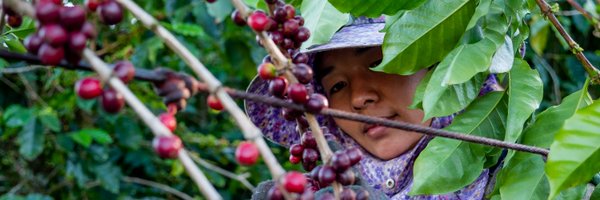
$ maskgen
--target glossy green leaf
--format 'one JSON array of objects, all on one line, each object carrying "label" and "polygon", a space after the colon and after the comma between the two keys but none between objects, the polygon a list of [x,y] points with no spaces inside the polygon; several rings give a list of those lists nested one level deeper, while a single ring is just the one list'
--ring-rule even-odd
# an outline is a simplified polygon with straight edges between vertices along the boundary
[{"label": "glossy green leaf", "polygon": [[109,144],[113,142],[112,138],[110,136],[106,131],[99,129],[87,129],[80,131],[90,135],[94,140],[100,144]]},{"label": "glossy green leaf", "polygon": [[225,18],[229,17],[234,8],[231,2],[232,1],[215,1],[217,2],[207,4],[207,9],[209,14],[215,18],[215,23],[222,23]]},{"label": "glossy green leaf", "polygon": [[556,197],[554,200],[582,200],[585,194],[586,190],[586,184],[584,184],[564,190],[558,195]]},{"label": "glossy green leaf", "polygon": [[305,20],[304,27],[308,28],[311,32],[311,36],[308,40],[304,42],[302,48],[305,49],[313,45],[322,44],[328,42],[335,32],[344,25],[347,24],[350,18],[349,14],[345,14],[340,12],[327,1],[323,0],[321,1],[303,1],[300,10]]},{"label": "glossy green leaf", "polygon": [[490,6],[492,2],[492,0],[480,0],[479,3],[476,8],[474,13],[467,26],[466,29],[470,29],[474,27],[483,16],[487,15],[490,9]]},{"label": "glossy green leaf", "polygon": [[512,40],[509,36],[505,36],[505,41],[503,45],[501,45],[492,58],[491,63],[489,70],[490,73],[505,73],[511,70],[515,60],[514,51]]},{"label": "glossy green leaf", "polygon": [[60,131],[61,125],[61,123],[56,113],[52,108],[48,107],[46,107],[39,112],[37,116],[45,127],[49,128],[51,130],[56,132]]},{"label": "glossy green leaf", "polygon": [[[441,194],[455,191],[460,189],[473,182],[482,172],[485,161],[485,155],[486,151],[483,146],[452,139],[438,137],[433,139],[421,153],[414,163],[414,182],[411,191],[411,195],[422,194]],[[445,128],[446,130],[487,137],[492,138],[503,138],[504,128],[504,124],[506,120],[506,103],[503,99],[503,92],[491,92],[472,104],[462,113],[456,117],[451,125]]]},{"label": "glossy green leaf", "polygon": [[117,166],[111,163],[105,163],[100,165],[94,166],[94,174],[95,172],[97,178],[100,182],[103,188],[104,188],[111,192],[116,193],[119,191],[120,186],[120,182],[122,175],[121,170],[122,169]]},{"label": "glossy green leaf", "polygon": [[596,186],[591,195],[590,200],[600,200],[600,184],[596,185]]},{"label": "glossy green leaf", "polygon": [[19,152],[22,156],[28,160],[33,160],[39,155],[43,152],[44,146],[45,136],[44,129],[41,123],[33,116],[27,123],[18,134],[16,142],[20,145]]},{"label": "glossy green leaf", "polygon": [[508,74],[508,91],[507,93],[509,98],[508,105],[508,112],[506,132],[504,140],[510,142],[516,142],[521,134],[525,122],[529,117],[539,106],[543,97],[543,84],[537,70],[530,68],[526,61],[520,59],[516,59],[511,71]]},{"label": "glossy green leaf", "polygon": [[382,14],[389,15],[397,14],[396,13],[401,10],[408,10],[413,9],[423,4],[427,0],[328,0],[335,8],[344,13],[349,13],[355,16],[380,17]]},{"label": "glossy green leaf", "polygon": [[26,53],[27,51],[23,44],[16,36],[10,35],[4,37],[4,41],[5,43],[11,51],[13,51],[21,53]]},{"label": "glossy green leaf", "polygon": [[91,137],[92,136],[81,131],[77,131],[77,132],[70,133],[69,136],[70,137],[77,143],[87,148],[88,147],[91,145],[93,138]]},{"label": "glossy green leaf", "polygon": [[450,115],[463,109],[473,101],[478,95],[482,85],[488,75],[484,73],[477,74],[475,77],[464,83],[455,85],[443,86],[442,83],[443,78],[449,69],[452,61],[446,60],[438,65],[433,73],[430,82],[426,85],[425,94],[423,98],[422,106],[425,113],[424,119],[428,119],[432,117],[437,117]]},{"label": "glossy green leaf", "polygon": [[485,17],[483,31],[483,39],[475,43],[462,45],[449,53],[442,62],[449,60],[449,69],[443,79],[442,85],[452,85],[466,82],[478,73],[488,70],[491,65],[492,58],[495,53],[505,41],[505,36],[508,26],[506,18],[501,15],[489,15]]},{"label": "glossy green leaf", "polygon": [[17,104],[18,105],[13,105],[7,108],[5,112],[3,114],[3,119],[5,122],[6,126],[11,127],[19,127],[24,125],[34,116],[33,111],[33,109],[31,109],[25,108]]},{"label": "glossy green leaf", "polygon": [[577,111],[571,118],[567,119],[556,135],[554,141],[551,146],[545,170],[550,182],[551,193],[549,198],[553,199],[561,190],[588,182],[596,173],[600,172],[600,142],[600,114],[600,101],[596,101],[590,105]]},{"label": "glossy green leaf", "polygon": [[497,182],[502,199],[521,200],[546,200],[548,196],[549,186],[543,167],[546,164],[540,155],[522,152],[516,152],[512,158],[509,165],[503,167],[497,178]]},{"label": "glossy green leaf", "polygon": [[465,30],[467,24],[475,11],[476,4],[476,0],[430,0],[421,6],[413,10],[408,11],[399,19],[393,22],[385,36],[383,47],[384,57],[382,63],[373,70],[389,73],[404,75],[414,74],[421,69],[428,67],[439,61],[449,52],[455,47]]}]

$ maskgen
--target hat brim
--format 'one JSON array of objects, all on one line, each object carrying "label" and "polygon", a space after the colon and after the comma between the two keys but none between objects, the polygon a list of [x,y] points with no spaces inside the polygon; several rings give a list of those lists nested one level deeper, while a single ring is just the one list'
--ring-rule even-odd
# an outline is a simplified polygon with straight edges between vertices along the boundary
[{"label": "hat brim", "polygon": [[302,52],[310,54],[326,51],[338,49],[351,48],[359,48],[368,47],[381,46],[384,40],[385,33],[380,31],[385,27],[385,23],[374,23],[372,24],[363,24],[348,26],[344,27],[337,32],[333,36],[328,43],[323,44],[319,45],[313,45]]}]

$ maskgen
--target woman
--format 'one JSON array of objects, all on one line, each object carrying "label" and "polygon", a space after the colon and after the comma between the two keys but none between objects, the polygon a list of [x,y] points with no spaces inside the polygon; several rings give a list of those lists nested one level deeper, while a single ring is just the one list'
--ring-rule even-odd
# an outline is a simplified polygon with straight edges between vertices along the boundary
[{"label": "woman", "polygon": [[[373,19],[359,18],[339,30],[328,43],[312,47],[305,51],[311,57],[315,76],[311,84],[315,91],[324,94],[328,99],[330,108],[354,113],[400,121],[436,128],[443,128],[451,122],[452,116],[431,119],[422,123],[424,112],[407,108],[411,103],[417,86],[426,73],[426,68],[410,76],[403,76],[373,71],[369,69],[376,66],[381,62],[383,56],[381,47],[385,33],[378,32],[384,27],[384,18]],[[318,116],[321,125],[329,128],[325,137],[338,143],[344,148],[360,147],[364,157],[357,166],[361,178],[367,185],[393,199],[482,199],[489,179],[487,170],[472,184],[454,193],[440,195],[408,196],[412,183],[412,166],[417,156],[432,138],[418,133],[395,129],[353,121]],[[263,132],[264,136],[286,147],[300,142],[300,135],[296,130],[296,122],[283,120],[280,108],[275,108],[264,104],[246,101],[246,110],[251,119]],[[268,95],[268,82],[257,78],[248,87],[248,92]],[[491,91],[496,84],[495,78],[490,75],[480,93]]]}]

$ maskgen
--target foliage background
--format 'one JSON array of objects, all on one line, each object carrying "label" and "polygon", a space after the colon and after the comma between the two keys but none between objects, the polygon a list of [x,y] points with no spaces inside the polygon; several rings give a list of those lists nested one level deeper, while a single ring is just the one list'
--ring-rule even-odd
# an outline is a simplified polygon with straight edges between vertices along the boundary
[{"label": "foliage background", "polygon": [[[151,145],[152,135],[131,110],[126,109],[116,116],[103,113],[96,100],[86,101],[78,98],[73,92],[73,85],[79,79],[93,74],[88,72],[66,70],[61,68],[39,68],[21,73],[9,73],[14,68],[30,67],[27,63],[13,60],[0,60],[0,167],[0,195],[0,199],[26,198],[31,199],[145,199],[175,198],[159,190],[123,181],[123,177],[137,177],[165,184],[200,199],[201,195],[178,162],[160,159],[152,152]],[[254,34],[246,27],[239,27],[233,24],[229,16],[233,8],[228,0],[219,0],[212,5],[200,0],[189,1],[177,0],[143,1],[135,1],[160,21],[178,37],[224,84],[234,88],[244,89],[254,75],[256,66],[267,53],[256,44]],[[233,155],[236,144],[243,138],[227,113],[216,113],[206,108],[205,95],[201,94],[190,99],[188,107],[177,115],[179,124],[176,132],[193,153],[214,164],[238,174],[250,173],[249,181],[255,185],[270,177],[263,163],[250,167],[243,167],[236,164]],[[531,35],[527,42],[526,61],[539,70],[544,86],[543,108],[558,104],[563,97],[580,89],[585,81],[585,72],[558,34],[550,24],[539,15],[530,15],[525,20],[530,26]],[[111,62],[123,59],[130,59],[136,67],[150,69],[159,66],[190,73],[186,65],[149,31],[127,14],[125,22],[109,27],[98,24],[100,31],[96,47],[104,61]],[[572,12],[572,8],[564,1],[551,1],[560,4],[559,19],[566,29],[585,50],[586,55],[596,67],[600,65],[600,39],[592,33],[597,30],[582,16]],[[203,170],[225,199],[249,198],[251,192],[237,181],[229,179],[211,170]],[[34,30],[34,24],[28,18],[20,28],[12,29],[7,26],[1,38],[3,47],[13,51],[24,52],[21,40]],[[129,85],[133,92],[157,115],[166,109],[148,82],[135,81]],[[287,162],[288,152],[282,148],[272,145],[272,149],[286,169],[300,169]],[[322,6],[325,13],[335,8],[293,0],[293,5],[306,9]],[[577,0],[597,17],[599,7],[591,0]],[[262,0],[246,0],[253,7],[265,8]],[[336,24],[316,24],[312,27],[336,29]],[[597,86],[589,89],[596,98],[600,94]],[[81,0],[68,3],[81,4]]]}]

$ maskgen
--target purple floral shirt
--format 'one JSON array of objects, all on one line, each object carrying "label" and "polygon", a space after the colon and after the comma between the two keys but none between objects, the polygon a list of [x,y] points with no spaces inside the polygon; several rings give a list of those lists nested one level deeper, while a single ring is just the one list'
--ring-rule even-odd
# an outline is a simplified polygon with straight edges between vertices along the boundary
[{"label": "purple floral shirt", "polygon": [[[358,147],[362,152],[363,157],[357,167],[361,173],[362,180],[375,189],[384,193],[391,199],[441,200],[448,199],[475,200],[483,199],[486,188],[488,184],[489,174],[487,169],[471,184],[462,189],[452,193],[438,195],[408,196],[413,183],[413,165],[418,155],[426,146],[432,138],[431,136],[424,136],[414,148],[393,159],[387,160],[382,160],[374,157],[359,145],[350,137],[337,128],[330,118],[322,116],[318,116],[320,122],[325,128],[324,134],[327,140],[332,140],[338,142],[344,148]],[[300,138],[294,127],[290,127],[286,122],[279,120],[272,120],[279,117],[281,110],[258,104],[247,104],[246,109],[253,122],[262,130],[265,137],[277,143],[287,147],[293,144],[299,143]],[[450,124],[454,116],[434,118],[430,127],[441,129]],[[482,95],[490,91],[496,90],[497,85],[495,77],[491,75],[484,84],[479,94]],[[252,88],[248,91],[265,91],[267,88]],[[268,84],[254,84],[258,86]]]}]

